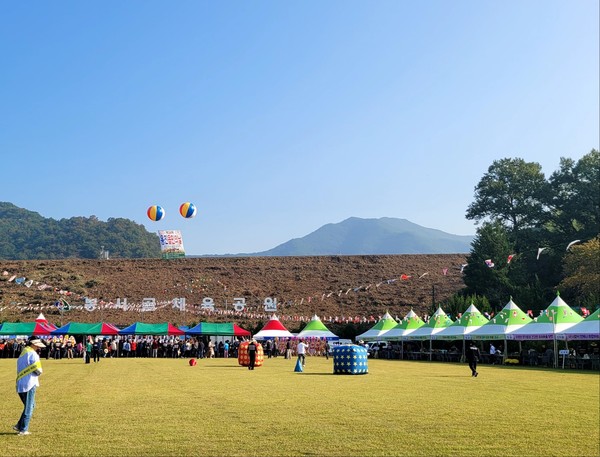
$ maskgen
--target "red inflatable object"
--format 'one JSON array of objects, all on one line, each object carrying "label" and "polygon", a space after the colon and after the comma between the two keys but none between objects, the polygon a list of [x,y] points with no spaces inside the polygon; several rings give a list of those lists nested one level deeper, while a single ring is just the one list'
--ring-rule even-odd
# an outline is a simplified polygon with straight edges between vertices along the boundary
[{"label": "red inflatable object", "polygon": [[[245,342],[241,342],[238,348],[238,362],[240,366],[248,367],[250,363],[248,352],[248,341],[243,341]],[[257,349],[255,359],[255,367],[259,367],[263,365],[264,359],[264,353],[263,348],[261,344],[257,343]]]}]

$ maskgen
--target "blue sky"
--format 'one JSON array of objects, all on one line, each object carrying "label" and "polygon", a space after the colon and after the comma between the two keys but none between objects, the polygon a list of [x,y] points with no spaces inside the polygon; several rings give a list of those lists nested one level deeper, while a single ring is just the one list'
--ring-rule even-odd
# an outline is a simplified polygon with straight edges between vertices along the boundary
[{"label": "blue sky", "polygon": [[[494,160],[513,156],[540,163],[547,176],[558,169],[560,156],[578,159],[599,144],[599,13],[597,1],[352,1],[266,2],[151,1],[107,2],[3,2],[0,6],[0,155],[0,199],[55,219],[94,215],[103,220],[119,216],[144,224],[147,230],[180,229],[189,255],[258,252],[352,216],[368,218],[396,217],[455,234],[475,234],[476,226],[464,217],[475,186]],[[198,206],[198,216],[188,221],[177,210],[187,200]],[[145,210],[156,203],[168,213],[161,222],[151,222]]]}]

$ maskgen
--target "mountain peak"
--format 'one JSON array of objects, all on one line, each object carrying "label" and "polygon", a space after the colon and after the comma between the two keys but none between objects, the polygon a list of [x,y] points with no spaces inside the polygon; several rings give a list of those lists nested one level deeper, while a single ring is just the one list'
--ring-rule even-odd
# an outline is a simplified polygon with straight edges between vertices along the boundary
[{"label": "mountain peak", "polygon": [[469,252],[473,236],[463,236],[450,234],[439,230],[423,227],[405,219],[385,217],[367,219],[355,217],[350,217],[340,222],[327,224],[301,238],[293,239],[270,250],[253,254],[263,256],[295,256],[318,255],[373,255],[406,254],[440,254],[463,253]]}]

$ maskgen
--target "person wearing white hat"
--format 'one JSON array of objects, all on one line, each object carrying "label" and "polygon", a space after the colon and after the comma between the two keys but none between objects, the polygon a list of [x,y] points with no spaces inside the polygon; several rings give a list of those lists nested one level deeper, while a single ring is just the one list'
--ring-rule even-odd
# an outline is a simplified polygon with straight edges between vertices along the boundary
[{"label": "person wearing white hat", "polygon": [[41,361],[37,352],[37,348],[45,348],[44,343],[39,339],[34,337],[30,337],[26,346],[22,351],[17,361],[17,368],[16,389],[19,396],[24,405],[24,409],[18,422],[13,428],[21,436],[31,434],[28,430],[30,421],[35,405],[35,396],[36,388],[39,387],[39,377],[42,373]]}]

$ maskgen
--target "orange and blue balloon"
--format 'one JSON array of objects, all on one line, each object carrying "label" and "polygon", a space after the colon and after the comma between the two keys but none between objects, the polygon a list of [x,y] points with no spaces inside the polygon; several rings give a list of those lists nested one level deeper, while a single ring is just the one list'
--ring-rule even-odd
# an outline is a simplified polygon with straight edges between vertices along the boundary
[{"label": "orange and blue balloon", "polygon": [[192,218],[196,216],[197,210],[196,206],[192,203],[188,202],[186,202],[181,205],[179,210],[182,217],[187,218]]},{"label": "orange and blue balloon", "polygon": [[164,210],[161,206],[155,205],[148,207],[147,213],[148,217],[153,221],[159,221],[164,218],[165,214]]}]

